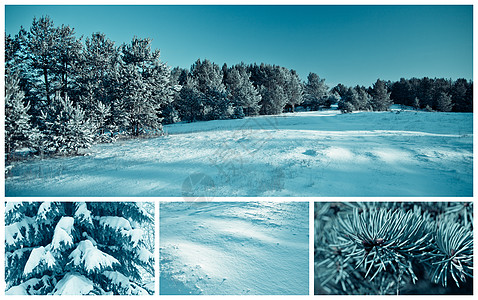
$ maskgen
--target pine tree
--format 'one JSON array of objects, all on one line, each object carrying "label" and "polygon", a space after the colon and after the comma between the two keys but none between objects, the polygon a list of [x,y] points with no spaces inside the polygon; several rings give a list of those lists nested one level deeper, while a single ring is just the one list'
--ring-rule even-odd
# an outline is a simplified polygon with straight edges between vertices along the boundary
[{"label": "pine tree", "polygon": [[36,97],[35,98],[39,103],[32,103],[35,107],[39,106],[50,105],[52,97],[55,93],[58,83],[55,79],[55,72],[57,69],[58,59],[57,55],[58,31],[50,17],[46,16],[39,19],[34,18],[29,32],[26,38],[27,50],[27,59],[29,70],[31,75],[30,80]]},{"label": "pine tree", "polygon": [[460,112],[473,112],[473,93],[468,91],[472,91],[472,85],[473,84],[462,78],[457,80],[453,83],[453,87],[451,93],[453,105],[453,110]]},{"label": "pine tree", "polygon": [[374,85],[373,84],[372,93],[372,98],[371,105],[374,111],[384,111],[389,110],[390,107],[393,103],[391,99],[390,98],[390,94],[387,90],[387,88],[384,81],[378,79]]},{"label": "pine tree", "polygon": [[307,82],[304,89],[304,106],[313,110],[317,110],[321,107],[331,107],[327,101],[329,95],[327,86],[325,83],[325,79],[320,79],[316,73],[309,73],[307,78]]},{"label": "pine tree", "polygon": [[179,114],[183,120],[190,121],[222,119],[226,119],[231,118],[234,114],[234,109],[233,104],[228,97],[227,91],[223,81],[223,77],[222,68],[206,59],[202,61],[198,59],[191,67],[190,73],[187,76],[186,83],[182,88],[177,98]]},{"label": "pine tree", "polygon": [[357,94],[356,102],[354,105],[356,110],[363,110],[368,111],[373,110],[373,98],[364,86],[358,86],[358,85],[354,88]]},{"label": "pine tree", "polygon": [[235,107],[241,107],[243,112],[245,116],[253,116],[258,114],[260,108],[259,103],[261,98],[258,92],[250,80],[250,73],[248,73],[245,67],[233,67],[227,74],[225,79],[225,83],[227,90],[231,96],[232,102]]},{"label": "pine tree", "polygon": [[355,110],[358,110],[359,105],[360,101],[359,96],[356,89],[350,87],[345,89],[342,92],[341,99],[338,104],[338,109],[342,111],[342,113],[350,113]]},{"label": "pine tree", "polygon": [[154,259],[152,245],[147,248],[144,240],[145,226],[149,232],[153,221],[152,215],[142,207],[141,203],[123,202],[7,202],[5,209],[5,268],[6,294],[17,295],[87,295],[100,294],[145,295],[153,293],[154,283],[149,282],[154,276]]},{"label": "pine tree", "polygon": [[438,111],[446,112],[450,112],[452,109],[453,105],[451,96],[444,92],[441,92],[438,96],[436,100],[436,106]]},{"label": "pine tree", "polygon": [[298,75],[295,70],[286,70],[285,75],[286,75],[285,79],[285,83],[283,86],[285,94],[286,92],[287,103],[286,105],[290,106],[292,112],[295,112],[295,107],[302,104],[303,100],[303,88]]},{"label": "pine tree", "polygon": [[385,294],[463,293],[472,293],[473,261],[473,204],[469,202],[412,202],[348,202],[336,203],[322,202],[315,205],[315,272],[316,294],[358,294],[362,295]]},{"label": "pine tree", "polygon": [[413,107],[417,110],[420,109],[420,101],[416,96],[415,99],[413,103]]},{"label": "pine tree", "polygon": [[5,148],[6,160],[12,159],[15,151],[22,147],[34,147],[37,142],[38,132],[32,128],[30,121],[30,117],[27,113],[29,109],[29,104],[24,102],[24,93],[20,90],[18,73],[11,73],[7,68],[5,76]]},{"label": "pine tree", "polygon": [[86,117],[83,110],[78,105],[74,105],[68,96],[62,97],[58,91],[51,105],[42,112],[40,130],[42,131],[44,139],[41,142],[43,147],[42,152],[47,153],[62,154],[60,155],[78,154],[79,149],[89,148],[92,144],[94,137],[94,128]]},{"label": "pine tree", "polygon": [[151,40],[134,37],[130,44],[124,44],[121,48],[123,62],[119,74],[119,80],[121,107],[126,118],[125,123],[129,132],[134,136],[142,134],[154,134],[162,131],[162,127],[161,108],[172,101],[172,88],[170,84],[170,70],[165,64],[159,61],[160,51],[151,49]]},{"label": "pine tree", "polygon": [[55,71],[56,76],[59,82],[59,86],[58,88],[61,92],[62,96],[68,95],[77,99],[79,91],[78,90],[77,80],[79,76],[79,72],[81,63],[80,59],[83,48],[81,41],[76,38],[75,35],[74,29],[66,25],[62,25],[56,29],[58,38],[56,44],[56,55],[57,63]]},{"label": "pine tree", "polygon": [[261,105],[260,114],[263,115],[273,115],[282,113],[288,101],[289,90],[286,85],[288,76],[290,76],[290,71],[282,67],[265,64],[261,64],[260,67],[256,65],[251,68],[252,72],[251,77],[261,96],[260,107]]},{"label": "pine tree", "polygon": [[[118,106],[118,95],[121,91],[118,81],[119,57],[119,50],[110,39],[101,33],[95,33],[85,39],[85,47],[80,59],[79,72],[77,82],[80,95],[80,103],[82,107],[91,117],[93,123],[96,127],[101,140],[105,141],[107,132],[112,138],[119,129],[125,118]],[[109,111],[105,115],[105,109]]]},{"label": "pine tree", "polygon": [[175,106],[177,107],[180,118],[184,121],[189,122],[203,120],[204,116],[204,105],[201,100],[202,94],[197,88],[197,82],[192,76],[188,76],[185,84],[176,96],[175,101]]}]

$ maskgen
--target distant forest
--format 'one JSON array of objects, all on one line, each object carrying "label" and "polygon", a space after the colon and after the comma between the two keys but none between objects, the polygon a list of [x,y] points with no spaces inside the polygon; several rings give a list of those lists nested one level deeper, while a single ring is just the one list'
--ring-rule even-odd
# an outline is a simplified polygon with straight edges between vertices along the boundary
[{"label": "distant forest", "polygon": [[315,110],[326,109],[337,103],[340,110],[345,113],[358,110],[373,111],[387,111],[393,103],[431,111],[456,112],[473,112],[473,82],[465,79],[421,78],[402,79],[396,82],[378,80],[370,87],[359,86],[349,87],[339,84],[331,89],[316,73],[310,73],[305,81],[301,80],[296,71],[275,65],[265,64],[240,64],[222,67],[206,59],[194,62],[190,69],[172,68],[160,61],[160,52],[151,48],[151,39],[134,37],[131,42],[117,46],[102,33],[95,33],[85,38],[78,38],[73,28],[63,25],[56,27],[49,16],[33,20],[29,31],[23,28],[14,36],[5,34],[5,152],[7,161],[20,158],[16,153],[20,149],[28,148],[30,154],[45,156],[78,154],[79,149],[90,147],[93,143],[114,141],[119,138],[158,135],[162,134],[162,125],[183,121],[189,122],[210,120],[243,118],[247,116],[280,114],[287,111],[292,112],[299,106],[304,110]]}]

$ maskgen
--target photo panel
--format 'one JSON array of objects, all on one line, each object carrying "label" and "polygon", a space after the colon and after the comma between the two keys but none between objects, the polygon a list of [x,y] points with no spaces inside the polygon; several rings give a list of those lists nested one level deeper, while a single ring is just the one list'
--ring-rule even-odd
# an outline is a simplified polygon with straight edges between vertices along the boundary
[{"label": "photo panel", "polygon": [[244,202],[160,202],[160,295],[309,295],[309,202],[286,202],[252,201]]},{"label": "photo panel", "polygon": [[314,216],[315,235],[314,240],[314,294],[319,295],[443,295],[473,295],[473,202],[391,202],[344,202],[316,202]]},{"label": "photo panel", "polygon": [[7,200],[5,207],[5,295],[151,295],[155,293],[155,237],[155,202],[103,201],[99,202],[81,201],[36,201],[20,202]]}]

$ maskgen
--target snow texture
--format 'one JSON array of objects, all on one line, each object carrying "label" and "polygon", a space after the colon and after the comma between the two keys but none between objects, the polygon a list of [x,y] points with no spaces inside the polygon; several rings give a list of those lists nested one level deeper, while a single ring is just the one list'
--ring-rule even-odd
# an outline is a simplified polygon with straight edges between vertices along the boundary
[{"label": "snow texture", "polygon": [[84,267],[87,272],[92,272],[106,268],[111,267],[115,264],[119,264],[119,261],[112,256],[103,252],[95,247],[90,240],[82,240],[78,245],[76,249],[70,254],[69,258],[75,266],[84,265]]},{"label": "snow texture", "polygon": [[99,220],[100,225],[104,227],[108,226],[115,230],[124,231],[130,231],[132,228],[129,221],[126,219],[122,217],[114,216],[103,216],[105,217],[100,217]]},{"label": "snow texture", "polygon": [[[6,196],[192,196],[196,197],[225,196],[454,196],[473,196],[473,113],[446,113],[399,110],[388,112],[362,112],[343,114],[335,110],[327,111],[289,113],[276,116],[263,116],[234,120],[223,120],[189,123],[180,123],[164,126],[165,136],[154,139],[122,141],[111,144],[95,145],[86,156],[27,161],[16,163],[5,181]],[[190,180],[198,177],[205,180]]]},{"label": "snow texture", "polygon": [[53,293],[55,295],[86,295],[90,293],[94,289],[93,284],[89,279],[82,275],[78,273],[67,273],[57,284]]},{"label": "snow texture", "polygon": [[173,202],[160,204],[160,294],[235,294],[252,295],[275,294],[309,294],[309,267],[308,202],[273,203],[263,202],[259,203],[253,202]]}]

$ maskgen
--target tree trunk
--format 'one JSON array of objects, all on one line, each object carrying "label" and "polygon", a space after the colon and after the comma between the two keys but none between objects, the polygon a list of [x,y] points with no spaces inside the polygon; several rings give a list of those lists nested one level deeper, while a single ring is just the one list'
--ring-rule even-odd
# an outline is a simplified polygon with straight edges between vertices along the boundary
[{"label": "tree trunk", "polygon": [[45,88],[47,103],[49,105],[51,104],[50,93],[50,89],[48,79],[47,68],[43,68],[44,80],[45,84]]}]

